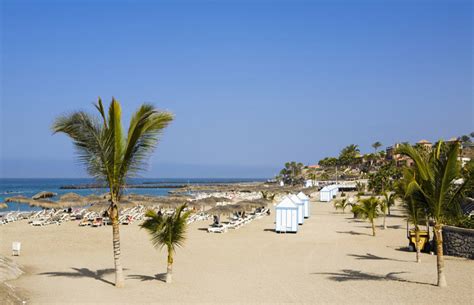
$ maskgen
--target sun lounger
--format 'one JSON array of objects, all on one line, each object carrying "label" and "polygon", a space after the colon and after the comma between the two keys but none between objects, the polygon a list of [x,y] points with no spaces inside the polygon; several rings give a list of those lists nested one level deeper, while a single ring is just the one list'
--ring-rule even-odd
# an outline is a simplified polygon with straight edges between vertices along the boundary
[{"label": "sun lounger", "polygon": [[222,226],[218,227],[208,227],[208,233],[223,233],[227,232],[227,226]]}]

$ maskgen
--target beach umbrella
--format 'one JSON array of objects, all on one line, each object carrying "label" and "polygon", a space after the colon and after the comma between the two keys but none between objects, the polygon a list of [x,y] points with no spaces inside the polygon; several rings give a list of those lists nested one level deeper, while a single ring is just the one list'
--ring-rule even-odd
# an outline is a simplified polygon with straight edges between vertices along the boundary
[{"label": "beach umbrella", "polygon": [[55,196],[58,194],[56,193],[45,191],[43,191],[36,194],[32,197],[32,199],[37,200],[46,198],[50,198]]},{"label": "beach umbrella", "polygon": [[109,200],[102,195],[92,194],[84,197],[84,201],[88,203],[89,204],[105,204],[109,202]]},{"label": "beach umbrella", "polygon": [[15,196],[6,198],[5,201],[6,203],[10,202],[23,203],[29,204],[32,199],[21,195],[17,196]]},{"label": "beach umbrella", "polygon": [[67,207],[84,206],[89,204],[86,200],[86,198],[78,194],[74,193],[67,193],[63,195],[62,195],[56,203],[61,206],[63,207]]},{"label": "beach umbrella", "polygon": [[38,200],[30,200],[30,202],[28,203],[30,206],[39,207],[46,209],[51,209],[53,208],[58,209],[66,207],[67,206],[63,206],[61,203],[49,200],[40,199]]},{"label": "beach umbrella", "polygon": [[[100,212],[108,210],[108,209],[110,206],[110,205],[108,201],[106,202],[96,203],[91,205],[87,210],[96,212]],[[127,200],[121,200],[118,205],[119,209],[122,209],[134,207],[138,205],[138,204],[135,203]]]},{"label": "beach umbrella", "polygon": [[244,207],[233,204],[230,204],[228,205],[219,205],[214,207],[207,211],[208,214],[215,215],[228,215],[237,212],[239,212],[243,211]]},{"label": "beach umbrella", "polygon": [[224,197],[216,197],[210,196],[212,197],[207,197],[199,199],[192,201],[203,205],[211,206],[215,206],[217,203],[222,202],[230,202],[231,200],[231,199]]},{"label": "beach umbrella", "polygon": [[0,203],[0,209],[3,209],[8,208],[8,205],[4,203]]},{"label": "beach umbrella", "polygon": [[255,200],[245,200],[237,202],[236,205],[241,206],[246,209],[250,209],[263,207],[267,207],[269,203],[269,201],[262,199],[259,199]]}]

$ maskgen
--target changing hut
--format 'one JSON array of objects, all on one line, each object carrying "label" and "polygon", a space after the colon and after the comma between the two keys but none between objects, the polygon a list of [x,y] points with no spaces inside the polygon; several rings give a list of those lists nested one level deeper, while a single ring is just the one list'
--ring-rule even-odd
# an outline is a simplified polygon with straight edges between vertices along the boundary
[{"label": "changing hut", "polygon": [[300,224],[300,225],[304,223],[304,203],[303,201],[299,199],[299,197],[293,194],[288,195],[288,197],[297,205],[298,209],[298,224]]},{"label": "changing hut", "polygon": [[338,190],[338,186],[336,185],[330,185],[323,187],[320,191],[320,201],[323,202],[328,202],[332,200],[335,195],[337,195]]},{"label": "changing hut", "polygon": [[276,218],[275,222],[276,224],[275,231],[279,233],[284,232],[291,232],[296,233],[298,230],[298,207],[287,195],[275,208],[276,214],[275,212]]},{"label": "changing hut", "polygon": [[299,192],[297,195],[298,198],[302,201],[303,201],[304,205],[304,217],[307,218],[308,218],[310,214],[309,203],[309,197],[302,192]]}]

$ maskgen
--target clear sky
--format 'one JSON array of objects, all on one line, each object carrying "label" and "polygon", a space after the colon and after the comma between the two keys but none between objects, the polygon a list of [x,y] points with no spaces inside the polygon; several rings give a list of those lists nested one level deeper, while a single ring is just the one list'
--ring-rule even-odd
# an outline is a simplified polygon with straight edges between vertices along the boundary
[{"label": "clear sky", "polygon": [[80,109],[93,111],[92,103],[100,96],[108,103],[113,95],[121,102],[127,121],[130,114],[140,103],[149,102],[176,114],[176,119],[166,132],[151,160],[146,177],[269,177],[274,175],[285,161],[291,160],[312,163],[327,155],[336,155],[343,146],[353,143],[359,144],[363,152],[371,150],[370,144],[377,140],[386,145],[399,141],[435,140],[474,132],[473,91],[473,1],[394,1],[165,1],[40,1],[2,0],[0,177],[84,177],[85,173],[76,163],[71,141],[63,135],[52,136],[49,128],[56,115]]}]

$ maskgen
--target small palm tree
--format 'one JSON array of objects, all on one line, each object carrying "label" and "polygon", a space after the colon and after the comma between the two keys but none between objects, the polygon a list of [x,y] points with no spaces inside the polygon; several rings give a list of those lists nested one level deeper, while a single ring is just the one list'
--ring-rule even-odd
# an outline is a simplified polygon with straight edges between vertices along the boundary
[{"label": "small palm tree", "polygon": [[345,213],[345,209],[351,205],[346,198],[343,199],[334,201],[334,206],[336,210],[342,210],[342,213]]},{"label": "small palm tree", "polygon": [[85,165],[89,174],[99,181],[106,183],[109,188],[110,198],[108,213],[112,222],[113,244],[115,271],[115,287],[124,287],[123,269],[120,261],[119,214],[119,204],[126,182],[126,178],[132,176],[144,168],[146,160],[158,143],[159,136],[163,130],[174,119],[171,113],[159,111],[149,104],[143,104],[132,116],[128,130],[128,134],[123,134],[121,119],[121,108],[119,102],[112,98],[107,117],[100,97],[95,106],[101,117],[96,117],[81,111],[58,117],[52,127],[53,133],[64,133],[71,138],[79,156],[79,160]]},{"label": "small palm tree", "polygon": [[371,223],[373,236],[376,236],[375,225],[374,221],[379,215],[379,210],[380,202],[377,198],[372,196],[372,197],[364,199],[358,204],[354,206],[354,212],[356,212],[362,219],[366,219]]},{"label": "small palm tree", "polygon": [[186,207],[186,203],[177,208],[173,214],[169,216],[164,216],[152,210],[147,211],[146,216],[147,218],[141,227],[146,229],[150,233],[153,246],[160,249],[166,246],[168,255],[167,256],[167,264],[166,283],[172,283],[172,266],[174,261],[173,257],[177,247],[182,246],[185,239],[185,235],[187,226],[187,220],[191,212],[192,211],[183,212]]},{"label": "small palm tree", "polygon": [[386,229],[386,218],[387,212],[389,216],[390,214],[390,209],[394,204],[396,195],[393,193],[391,193],[385,192],[380,206],[383,214],[383,229]]},{"label": "small palm tree", "polygon": [[447,145],[440,140],[433,148],[429,154],[423,153],[409,145],[402,145],[397,151],[397,153],[408,156],[414,161],[413,174],[407,182],[407,193],[419,204],[425,207],[434,222],[434,231],[436,239],[437,252],[437,267],[438,279],[437,286],[442,287],[447,287],[444,268],[445,268],[443,250],[442,228],[448,210],[462,199],[464,187],[469,183],[466,178],[462,183],[457,184],[453,182],[460,177],[460,165],[458,160],[459,150],[459,144],[455,143],[451,145]]},{"label": "small palm tree", "polygon": [[371,145],[374,149],[376,155],[378,148],[380,148],[382,145],[382,143],[378,141],[377,141]]},{"label": "small palm tree", "polygon": [[395,193],[391,193],[385,192],[384,194],[384,198],[387,208],[387,212],[390,217],[391,213],[391,206],[392,208],[395,204],[395,201],[398,195]]}]

